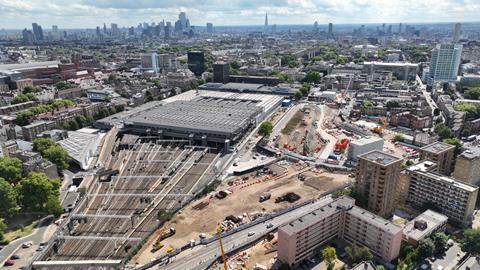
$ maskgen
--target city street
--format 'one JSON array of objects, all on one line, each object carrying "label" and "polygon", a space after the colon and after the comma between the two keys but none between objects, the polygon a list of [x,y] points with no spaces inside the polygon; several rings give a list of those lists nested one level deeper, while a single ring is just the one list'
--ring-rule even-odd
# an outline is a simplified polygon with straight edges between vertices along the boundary
[{"label": "city street", "polygon": [[[269,220],[265,222],[251,227],[228,236],[222,239],[224,248],[226,253],[253,243],[269,232],[281,226],[329,203],[332,199],[329,197],[325,197],[314,202]],[[173,269],[178,270],[201,269],[205,269],[221,256],[220,247],[218,241],[215,241],[207,245],[195,247],[189,255],[185,256],[181,254],[174,258],[173,258],[171,263],[160,267],[160,269]],[[270,223],[274,226],[268,229],[266,227]],[[254,236],[248,236],[253,232]]]}]

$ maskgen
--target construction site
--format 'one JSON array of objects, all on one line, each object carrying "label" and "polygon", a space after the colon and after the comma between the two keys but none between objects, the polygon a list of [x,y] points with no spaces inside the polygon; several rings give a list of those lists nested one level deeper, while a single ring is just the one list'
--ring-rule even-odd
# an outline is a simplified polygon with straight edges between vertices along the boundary
[{"label": "construction site", "polygon": [[[351,180],[347,174],[335,174],[316,169],[301,163],[293,163],[283,160],[256,171],[242,175],[228,178],[207,196],[192,202],[180,213],[175,216],[151,237],[131,262],[134,265],[144,265],[154,258],[163,256],[187,243],[214,236],[219,225],[226,231],[233,230],[238,227],[252,222],[270,213],[284,209],[294,204],[320,197],[321,195],[345,186],[349,184]],[[170,228],[174,228],[175,234],[167,238],[163,237]],[[188,249],[175,256],[180,258],[189,254]],[[234,263],[233,257],[229,261],[229,265]],[[243,269],[254,269],[249,267]]]},{"label": "construction site", "polygon": [[297,111],[282,130],[279,138],[277,138],[276,146],[305,156],[313,156],[313,154],[320,151],[327,141],[321,137],[320,133],[317,130],[319,120],[321,116],[320,109],[315,105],[307,105]]},{"label": "construction site", "polygon": [[119,267],[121,263],[132,257],[138,250],[143,239],[152,234],[162,223],[196,196],[213,180],[218,172],[215,165],[221,155],[209,147],[194,146],[183,140],[161,140],[129,134],[117,136],[112,136],[105,146],[110,149],[109,153],[100,156],[103,166],[96,169],[88,189],[84,190],[85,194],[75,209],[61,225],[44,253],[33,264],[34,269],[45,269],[53,267],[64,269],[73,269],[88,262],[91,270],[101,267]]}]

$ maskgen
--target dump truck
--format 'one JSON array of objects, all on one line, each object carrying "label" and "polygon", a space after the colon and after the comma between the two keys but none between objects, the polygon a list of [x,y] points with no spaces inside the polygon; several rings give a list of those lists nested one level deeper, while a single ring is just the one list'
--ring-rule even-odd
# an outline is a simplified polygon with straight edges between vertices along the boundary
[{"label": "dump truck", "polygon": [[168,230],[163,230],[159,237],[160,242],[161,241],[174,235],[176,232],[175,227],[174,229],[173,227]]}]

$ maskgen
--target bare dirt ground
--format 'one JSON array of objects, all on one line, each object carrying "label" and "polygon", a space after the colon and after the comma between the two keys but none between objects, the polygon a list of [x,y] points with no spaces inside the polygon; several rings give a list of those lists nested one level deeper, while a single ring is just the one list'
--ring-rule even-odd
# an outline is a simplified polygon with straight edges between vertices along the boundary
[{"label": "bare dirt ground", "polygon": [[[335,174],[324,172],[318,170],[310,171],[308,167],[304,168],[295,164],[285,166],[286,172],[281,176],[276,177],[267,176],[251,177],[241,185],[233,186],[229,186],[227,181],[217,188],[216,192],[227,189],[234,192],[222,200],[209,196],[195,201],[189,204],[182,212],[175,215],[170,222],[165,225],[164,228],[174,227],[177,230],[175,235],[161,242],[166,246],[152,254],[151,250],[161,231],[160,229],[152,235],[147,242],[139,252],[132,260],[132,264],[144,264],[150,261],[152,258],[164,255],[167,247],[171,246],[175,248],[185,245],[192,239],[198,239],[200,233],[206,233],[208,237],[214,234],[218,223],[222,222],[226,216],[231,215],[238,216],[245,213],[260,212],[265,211],[270,212],[275,209],[282,209],[292,205],[287,202],[275,203],[275,198],[283,195],[288,192],[294,192],[302,197],[298,202],[314,198],[318,198],[321,194],[332,189],[340,187],[350,180],[348,176],[343,174]],[[209,205],[199,211],[192,207],[203,201],[210,201]],[[259,200],[259,196],[265,192],[271,193],[271,199],[262,203]],[[303,174],[308,183],[308,185],[297,178],[299,173]]]}]

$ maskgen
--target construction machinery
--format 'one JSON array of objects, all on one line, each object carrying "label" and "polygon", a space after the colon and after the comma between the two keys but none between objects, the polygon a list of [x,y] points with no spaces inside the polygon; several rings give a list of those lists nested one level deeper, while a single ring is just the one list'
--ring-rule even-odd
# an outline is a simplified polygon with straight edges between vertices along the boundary
[{"label": "construction machinery", "polygon": [[217,234],[219,241],[221,252],[224,268],[224,270],[228,270],[227,263],[227,259],[225,254],[223,245],[221,235],[223,231],[222,227],[219,225],[217,228]]},{"label": "construction machinery", "polygon": [[386,117],[381,117],[379,120],[380,123],[382,123],[382,126],[378,126],[371,129],[371,131],[378,134],[382,134],[383,130],[388,127],[388,121]]},{"label": "construction machinery", "polygon": [[339,143],[338,141],[335,145],[335,150],[333,151],[340,153],[344,152],[347,148],[349,144],[350,141],[347,139],[346,138],[342,139]]}]

